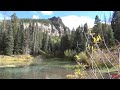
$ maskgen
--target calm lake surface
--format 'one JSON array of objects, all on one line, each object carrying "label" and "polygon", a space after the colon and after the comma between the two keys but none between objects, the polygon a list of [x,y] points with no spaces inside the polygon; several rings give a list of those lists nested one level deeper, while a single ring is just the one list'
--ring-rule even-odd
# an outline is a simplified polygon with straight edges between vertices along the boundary
[{"label": "calm lake surface", "polygon": [[66,75],[68,74],[72,74],[73,72],[73,70],[72,69],[68,69],[61,66],[67,65],[71,65],[74,64],[68,61],[60,61],[53,59],[55,60],[51,60],[47,59],[43,60],[37,59],[36,62],[37,60],[37,64],[31,66],[23,67],[6,68],[0,68],[0,79],[66,79]]},{"label": "calm lake surface", "polygon": [[[34,65],[23,67],[19,67],[9,68],[11,67],[7,68],[9,67],[5,68],[0,68],[0,79],[67,79],[66,76],[66,75],[71,74],[75,73],[74,72],[74,69],[69,68],[65,68],[64,66],[69,65],[69,66],[77,64],[74,62],[68,61],[64,61],[56,58],[50,59],[40,59],[39,57],[34,60],[35,61]],[[95,79],[95,75],[90,71],[87,71],[88,75],[88,79]],[[104,78],[105,79],[109,79],[111,78],[107,75],[109,74],[103,74]],[[101,79],[103,78],[99,76],[101,75],[96,75],[100,77],[98,78]]]}]

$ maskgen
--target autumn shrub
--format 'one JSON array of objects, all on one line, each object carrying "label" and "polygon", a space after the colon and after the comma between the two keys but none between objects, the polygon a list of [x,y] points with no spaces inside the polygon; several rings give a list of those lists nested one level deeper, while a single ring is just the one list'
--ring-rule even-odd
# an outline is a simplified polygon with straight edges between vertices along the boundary
[{"label": "autumn shrub", "polygon": [[80,62],[86,64],[88,59],[88,58],[85,52],[81,52],[77,55],[75,55],[75,59]]},{"label": "autumn shrub", "polygon": [[69,49],[65,51],[64,52],[65,55],[68,59],[73,60],[74,60],[74,56],[77,54],[76,50],[73,50]]}]

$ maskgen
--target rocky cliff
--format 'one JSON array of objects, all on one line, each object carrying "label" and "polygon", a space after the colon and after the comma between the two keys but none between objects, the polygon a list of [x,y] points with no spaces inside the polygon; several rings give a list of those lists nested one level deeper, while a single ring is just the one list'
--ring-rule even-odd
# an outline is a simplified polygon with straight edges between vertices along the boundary
[{"label": "rocky cliff", "polygon": [[44,32],[47,31],[49,35],[57,36],[61,36],[66,32],[64,31],[69,31],[69,28],[64,25],[64,23],[63,23],[61,18],[59,17],[55,17],[54,15],[54,17],[47,19],[21,19],[19,20],[23,22],[24,29],[25,29],[29,28],[30,24],[34,24],[35,27],[36,25],[36,27]]}]

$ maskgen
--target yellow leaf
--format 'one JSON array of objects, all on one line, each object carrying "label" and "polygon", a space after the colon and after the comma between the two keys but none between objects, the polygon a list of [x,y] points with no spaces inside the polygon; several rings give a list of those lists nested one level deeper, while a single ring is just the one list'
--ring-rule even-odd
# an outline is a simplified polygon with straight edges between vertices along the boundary
[{"label": "yellow leaf", "polygon": [[99,36],[101,35],[98,35],[99,39],[101,40],[103,39]]},{"label": "yellow leaf", "polygon": [[93,45],[92,47],[92,52],[93,50]]},{"label": "yellow leaf", "polygon": [[96,42],[99,42],[99,37],[97,35]]},{"label": "yellow leaf", "polygon": [[96,38],[94,36],[93,40],[94,44],[96,42]]},{"label": "yellow leaf", "polygon": [[89,43],[87,48],[90,49],[90,46]]}]

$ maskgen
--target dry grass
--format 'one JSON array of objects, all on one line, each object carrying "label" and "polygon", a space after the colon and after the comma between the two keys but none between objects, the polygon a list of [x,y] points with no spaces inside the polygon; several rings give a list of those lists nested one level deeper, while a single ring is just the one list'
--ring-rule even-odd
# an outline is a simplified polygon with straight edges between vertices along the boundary
[{"label": "dry grass", "polygon": [[7,67],[11,67],[24,66],[32,64],[32,59],[34,58],[30,55],[18,55],[8,56],[0,55],[0,66],[2,67],[6,66]]},{"label": "dry grass", "polygon": [[[98,67],[101,67],[101,68],[106,67],[105,64],[110,68],[113,67],[113,64],[115,66],[118,65],[118,55],[114,55],[114,53],[113,52],[111,52],[112,53],[112,55],[110,53],[106,51],[102,51],[103,53],[100,52],[94,51],[93,54],[91,55],[93,57],[93,59]],[[88,60],[89,65],[91,65],[92,63],[91,63],[91,58]],[[93,66],[95,66],[95,64]],[[112,56],[113,55],[113,56]]]}]

